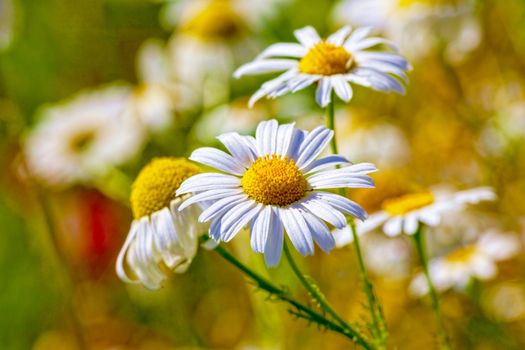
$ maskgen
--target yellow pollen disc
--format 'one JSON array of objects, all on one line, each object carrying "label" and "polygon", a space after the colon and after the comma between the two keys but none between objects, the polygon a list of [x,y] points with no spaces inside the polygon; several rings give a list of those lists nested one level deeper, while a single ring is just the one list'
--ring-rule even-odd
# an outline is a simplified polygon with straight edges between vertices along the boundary
[{"label": "yellow pollen disc", "polygon": [[433,203],[435,199],[434,195],[430,192],[425,192],[421,193],[408,194],[397,198],[389,199],[385,200],[382,206],[385,211],[392,215],[402,215],[406,214],[411,211],[419,209]]},{"label": "yellow pollen disc", "polygon": [[95,131],[91,130],[85,130],[72,136],[69,141],[69,147],[72,151],[76,153],[80,153],[88,149],[96,137]]},{"label": "yellow pollen disc", "polygon": [[138,176],[132,185],[130,202],[135,219],[150,215],[155,212],[165,207],[169,207],[170,202],[176,198],[176,191],[184,180],[200,172],[199,167],[193,164],[184,158],[176,158],[165,157],[154,159],[142,169]]},{"label": "yellow pollen disc", "polygon": [[215,40],[219,39],[225,40],[234,38],[240,34],[245,26],[243,19],[234,11],[228,1],[214,0],[205,8],[193,18],[186,23],[183,27],[184,30],[202,39],[211,40]]},{"label": "yellow pollen disc", "polygon": [[277,155],[268,155],[257,159],[244,174],[241,181],[242,187],[245,193],[251,198],[258,202],[266,205],[287,206],[303,198],[308,190],[308,185],[305,178],[298,168],[294,161],[285,157]]},{"label": "yellow pollen disc", "polygon": [[400,0],[398,4],[399,7],[408,7],[415,4],[419,4],[433,6],[443,6],[458,5],[459,1],[460,0]]},{"label": "yellow pollen disc", "polygon": [[457,249],[448,255],[447,255],[445,259],[449,262],[454,263],[464,263],[469,261],[475,252],[476,250],[475,246],[471,245],[467,246]]},{"label": "yellow pollen disc", "polygon": [[304,57],[299,61],[299,69],[302,73],[320,75],[324,75],[326,76],[347,73],[352,67],[353,63],[352,56],[344,47],[325,42],[321,42],[312,47]]}]

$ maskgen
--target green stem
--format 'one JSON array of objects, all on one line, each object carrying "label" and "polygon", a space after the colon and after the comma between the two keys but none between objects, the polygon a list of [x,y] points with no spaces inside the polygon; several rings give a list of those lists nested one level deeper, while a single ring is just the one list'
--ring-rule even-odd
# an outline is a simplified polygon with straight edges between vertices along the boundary
[{"label": "green stem", "polygon": [[301,283],[313,298],[319,305],[321,309],[325,311],[329,314],[343,327],[348,328],[350,327],[346,321],[342,319],[328,303],[323,295],[319,291],[317,287],[303,275],[294,260],[286,242],[284,242],[284,252],[287,259],[295,275],[297,276]]},{"label": "green stem", "polygon": [[365,349],[373,349],[373,347],[356,331],[349,327],[344,327],[335,323],[309,307],[297,301],[290,296],[286,290],[276,286],[252,270],[237,259],[228,251],[220,245],[213,250],[216,252],[223,258],[253,280],[259,288],[265,290],[278,299],[289,304],[295,308],[298,312],[291,312],[299,317],[312,321],[342,335],[363,347]]},{"label": "green stem", "polygon": [[387,336],[386,321],[385,321],[381,306],[375,294],[373,286],[368,277],[360,245],[359,239],[354,221],[353,220],[348,224],[350,225],[353,237],[354,246],[357,258],[360,276],[363,284],[363,289],[367,297],[369,310],[372,318],[372,332],[379,346],[384,346]]},{"label": "green stem", "polygon": [[451,348],[450,341],[445,329],[439,299],[431,278],[428,265],[428,256],[425,243],[424,234],[424,225],[420,222],[417,229],[412,237],[418,254],[428,288],[432,307],[437,323],[437,329],[440,345],[440,349],[445,350],[450,350]]},{"label": "green stem", "polygon": [[[351,226],[353,237],[353,243],[357,258],[361,279],[363,283],[363,288],[368,300],[368,306],[372,321],[372,328],[371,330],[378,346],[383,347],[386,341],[387,335],[386,321],[385,321],[381,306],[374,292],[373,286],[367,275],[358,235],[357,235],[354,223],[352,221],[348,224]],[[327,108],[327,127],[335,132],[331,141],[331,150],[333,154],[338,154],[338,150],[336,138],[335,121],[335,116],[334,97],[332,94],[332,98]],[[346,189],[340,189],[340,195],[346,197]]]}]

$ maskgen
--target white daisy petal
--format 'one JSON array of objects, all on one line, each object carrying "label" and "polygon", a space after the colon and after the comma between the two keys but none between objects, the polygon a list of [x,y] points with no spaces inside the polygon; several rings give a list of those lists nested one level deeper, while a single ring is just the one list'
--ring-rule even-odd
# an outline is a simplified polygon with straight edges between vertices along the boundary
[{"label": "white daisy petal", "polygon": [[386,235],[391,236],[391,237],[399,235],[402,231],[402,227],[403,221],[402,217],[398,216],[396,216],[387,220],[383,226],[383,229]]},{"label": "white daisy petal", "polygon": [[258,60],[270,57],[294,57],[299,58],[303,56],[307,53],[307,49],[303,46],[299,44],[295,43],[278,43],[271,45],[267,48],[260,54],[257,56],[257,60]]},{"label": "white daisy petal", "polygon": [[299,91],[305,88],[322,79],[322,76],[316,75],[312,75],[300,74],[295,77],[291,78],[290,79],[287,83],[288,88],[289,88],[292,93]]},{"label": "white daisy petal", "polygon": [[279,212],[281,220],[286,232],[292,243],[299,252],[300,254],[304,256],[313,254],[314,250],[313,242],[309,227],[308,227],[302,214],[297,207],[289,207],[285,208],[279,208]]},{"label": "white daisy petal", "polygon": [[266,243],[264,250],[264,256],[266,265],[270,267],[277,266],[280,260],[282,252],[284,233],[284,229],[281,221],[279,217],[277,209],[272,209],[271,225]]},{"label": "white daisy petal", "polygon": [[345,40],[351,32],[351,30],[352,30],[350,26],[346,25],[333,34],[329,36],[325,41],[338,46],[342,46],[345,41]]},{"label": "white daisy petal", "polygon": [[194,161],[217,169],[222,171],[236,175],[242,175],[247,169],[238,161],[235,158],[228,154],[215,148],[209,147],[203,147],[194,151],[189,158],[189,159]]},{"label": "white daisy petal", "polygon": [[411,235],[415,234],[418,227],[419,222],[419,218],[415,215],[406,215],[403,221],[403,229],[406,234]]},{"label": "white daisy petal", "polygon": [[293,67],[297,65],[297,61],[290,59],[266,59],[262,60],[258,60],[247,63],[238,68],[234,73],[234,78],[239,78],[245,75],[250,75],[263,74],[281,71],[286,70]]},{"label": "white daisy petal", "polygon": [[397,66],[401,69],[405,70],[405,71],[410,69],[410,66],[407,60],[403,57],[397,54],[388,52],[377,52],[362,51],[354,53],[355,61],[365,64],[369,61],[377,61],[386,63]]},{"label": "white daisy petal", "polygon": [[303,213],[306,223],[309,227],[312,237],[322,250],[327,253],[333,249],[335,245],[335,240],[332,234],[324,222],[323,222],[314,215],[308,212]]},{"label": "white daisy petal", "polygon": [[377,228],[383,224],[389,217],[389,214],[383,211],[380,211],[373,214],[369,215],[367,219],[365,221],[359,222],[356,223],[356,229],[358,233],[360,235],[371,231]]},{"label": "white daisy petal", "polygon": [[248,200],[238,204],[233,208],[229,211],[225,213],[221,220],[221,223],[223,230],[221,233],[221,239],[226,242],[229,242],[244,226],[248,225],[251,219],[259,213],[263,205],[252,200]]},{"label": "white daisy petal", "polygon": [[252,222],[250,238],[251,246],[254,251],[259,253],[263,253],[270,233],[271,228],[272,224],[272,206],[266,206],[260,211],[259,215],[256,216]]},{"label": "white daisy petal", "polygon": [[307,26],[303,28],[298,30],[294,30],[294,34],[297,39],[304,47],[309,48],[322,41],[322,40],[317,32],[314,28],[310,26]]},{"label": "white daisy petal", "polygon": [[178,210],[182,211],[191,205],[199,202],[219,200],[225,197],[229,197],[229,196],[243,193],[242,188],[236,188],[232,189],[214,189],[195,194],[191,196],[187,199],[179,206]]},{"label": "white daisy petal", "polygon": [[281,155],[286,155],[288,151],[294,132],[295,128],[295,123],[280,125],[278,129],[277,138],[277,142],[276,146],[275,153]]},{"label": "white daisy petal", "polygon": [[197,192],[215,189],[235,188],[240,186],[240,179],[236,177],[230,175],[214,173],[201,173],[193,176],[184,181],[179,188],[176,193],[177,196],[188,193],[193,192]]},{"label": "white daisy petal", "polygon": [[347,102],[351,100],[353,95],[353,91],[350,85],[344,77],[345,76],[336,76],[331,79],[333,87],[335,92],[343,101]]},{"label": "white daisy petal", "polygon": [[373,27],[360,27],[362,28],[357,28],[347,39],[344,43],[343,46],[344,46],[346,50],[351,51],[351,47],[364,38],[371,32],[372,28]]},{"label": "white daisy petal", "polygon": [[270,120],[268,121],[264,121],[259,124],[256,130],[256,138],[258,154],[260,156],[262,156],[275,153],[276,146],[277,140],[278,124],[276,120]]},{"label": "white daisy petal", "polygon": [[248,199],[248,196],[243,193],[236,195],[232,195],[221,199],[215,202],[202,212],[198,219],[199,222],[204,222],[212,220],[218,216],[222,216],[224,214],[232,208]]},{"label": "white daisy petal", "polygon": [[340,211],[351,215],[360,219],[361,220],[365,220],[367,215],[363,208],[356,203],[345,197],[335,194],[328,192],[315,192],[315,197],[321,200],[324,200],[336,209]]},{"label": "white daisy petal", "polygon": [[335,209],[331,206],[324,202],[311,197],[299,203],[298,205],[306,209],[323,220],[340,229],[346,226],[347,222],[345,217],[342,213]]},{"label": "white daisy petal", "polygon": [[317,156],[322,152],[331,140],[333,136],[333,131],[321,126],[315,129],[306,136],[301,145],[297,161],[297,166],[302,170],[314,161]]},{"label": "white daisy petal", "polygon": [[349,162],[345,157],[338,155],[331,155],[315,160],[306,167],[302,169],[305,174],[310,174],[324,169],[328,167],[339,165],[348,164]]},{"label": "white daisy petal", "polygon": [[347,171],[344,169],[329,170],[320,172],[313,175],[308,178],[308,182],[313,189],[323,189],[348,188],[374,188],[375,186],[374,181],[367,175],[353,174]]},{"label": "white daisy petal", "polygon": [[400,94],[405,94],[405,90],[402,84],[398,81],[387,74],[381,72],[377,70],[369,68],[355,68],[349,76],[353,76],[360,77],[366,79],[369,84],[369,86],[376,90],[384,92],[394,91]]},{"label": "white daisy petal", "polygon": [[242,136],[235,132],[230,132],[221,135],[217,137],[220,142],[224,144],[224,145],[232,155],[236,159],[245,167],[247,167],[256,159],[257,155],[257,151],[255,147],[253,147],[248,138]]},{"label": "white daisy petal", "polygon": [[370,48],[371,47],[382,44],[387,46],[396,51],[398,51],[398,47],[391,41],[386,39],[375,37],[369,37],[371,38],[366,38],[362,40],[350,43],[345,46],[346,49],[352,52],[358,51]]},{"label": "white daisy petal", "polygon": [[129,232],[124,244],[119,253],[116,263],[116,268],[117,274],[122,281],[129,283],[137,283],[137,281],[129,276],[125,268],[125,262],[128,251],[131,244],[135,238],[138,232],[138,225],[139,225],[138,221],[133,221]]},{"label": "white daisy petal", "polygon": [[316,92],[316,102],[323,108],[324,108],[331,102],[332,82],[330,78],[331,77],[323,77],[319,82]]}]

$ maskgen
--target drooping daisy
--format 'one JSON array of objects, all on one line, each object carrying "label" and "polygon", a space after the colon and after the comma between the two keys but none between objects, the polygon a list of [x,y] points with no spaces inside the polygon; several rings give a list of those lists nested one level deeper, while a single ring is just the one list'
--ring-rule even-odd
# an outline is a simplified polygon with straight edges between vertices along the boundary
[{"label": "drooping daisy", "polygon": [[[193,152],[190,159],[215,168],[225,173],[207,173],[195,175],[184,182],[176,194],[195,193],[180,208],[184,208],[194,203],[205,201],[214,202],[198,217],[201,222],[211,221],[210,236],[216,241],[230,241],[244,226],[249,225],[251,233],[251,246],[254,251],[264,253],[267,266],[276,266],[280,260],[285,230],[292,243],[302,255],[314,254],[314,241],[325,251],[330,251],[336,243],[325,221],[336,227],[343,228],[347,222],[344,214],[349,214],[363,220],[366,214],[358,204],[344,197],[324,190],[340,188],[370,188],[374,186],[373,181],[367,174],[376,170],[374,165],[366,163],[352,165],[343,157],[335,154],[315,160],[333,137],[333,131],[321,126],[309,132],[295,128],[293,123],[280,125],[274,120],[259,123],[255,138],[234,133],[224,134],[218,137],[232,155],[213,148],[200,148]],[[342,168],[334,169],[337,164]]]},{"label": "drooping daisy", "polygon": [[[496,262],[508,259],[516,255],[520,248],[520,241],[516,236],[508,234],[504,234],[493,232],[484,233],[476,242],[461,247],[454,250],[445,256],[434,259],[430,261],[430,275],[435,288],[439,291],[444,291],[452,287],[460,289],[465,288],[470,280],[474,278],[482,280],[489,280],[493,278],[497,275],[497,267]],[[418,274],[413,280],[410,287],[411,292],[415,295],[420,296],[428,293],[428,286],[422,274]]]},{"label": "drooping daisy", "polygon": [[395,52],[389,52],[367,51],[372,47],[383,44],[395,49],[395,45],[384,39],[376,37],[367,37],[372,28],[359,28],[352,32],[348,25],[323,40],[312,26],[308,26],[294,32],[299,43],[281,43],[273,44],[265,50],[253,61],[238,68],[234,74],[236,78],[246,75],[285,71],[282,75],[263,84],[261,88],[251,97],[250,106],[262,97],[275,98],[291,92],[297,92],[317,82],[316,101],[320,106],[325,107],[331,100],[332,90],[344,101],[348,102],[352,97],[353,93],[350,82],[384,92],[394,91],[403,94],[405,89],[398,79],[407,80],[405,72],[410,68],[405,58]]},{"label": "drooping daisy", "polygon": [[380,30],[388,38],[396,42],[411,60],[417,60],[424,57],[438,49],[444,48],[445,57],[452,63],[461,61],[470,52],[479,46],[481,39],[481,28],[479,20],[476,16],[476,2],[468,0],[341,0],[334,6],[332,17],[337,24],[348,24],[360,26],[371,26]]},{"label": "drooping daisy", "polygon": [[[487,187],[480,187],[472,189],[453,193],[445,191],[431,191],[407,194],[402,196],[388,199],[383,202],[382,210],[370,215],[366,221],[361,223],[357,223],[357,233],[362,234],[371,231],[381,226],[384,233],[389,236],[396,236],[402,233],[410,235],[415,233],[420,222],[429,226],[436,226],[440,223],[442,215],[448,212],[458,211],[463,209],[467,204],[475,204],[482,201],[489,201],[495,199],[495,195],[492,189]],[[338,236],[338,245],[342,245],[352,242],[352,237],[349,229],[344,229],[337,232]]]},{"label": "drooping daisy", "polygon": [[134,218],[127,238],[117,258],[116,267],[118,276],[124,281],[130,283],[141,284],[150,289],[157,289],[166,277],[166,268],[180,274],[186,271],[196,253],[199,235],[205,232],[205,227],[198,223],[197,219],[201,211],[199,206],[179,210],[181,203],[189,196],[179,196],[175,194],[181,183],[186,179],[200,172],[199,167],[183,158],[157,158],[144,167],[132,185],[131,199],[131,206]]},{"label": "drooping daisy", "polygon": [[103,176],[110,168],[124,163],[136,155],[141,149],[144,139],[142,128],[134,121],[122,117],[127,104],[130,91],[126,86],[110,86],[101,89],[82,93],[65,102],[42,108],[38,124],[29,133],[25,141],[24,149],[29,169],[32,174],[49,184],[56,186],[87,182],[98,176]]}]

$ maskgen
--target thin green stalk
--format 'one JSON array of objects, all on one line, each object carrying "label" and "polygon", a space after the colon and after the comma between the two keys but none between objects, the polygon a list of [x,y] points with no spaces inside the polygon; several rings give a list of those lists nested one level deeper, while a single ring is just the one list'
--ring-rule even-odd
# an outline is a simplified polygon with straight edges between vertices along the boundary
[{"label": "thin green stalk", "polygon": [[368,300],[368,305],[372,319],[372,331],[374,338],[379,346],[385,346],[387,335],[386,323],[381,306],[374,291],[373,286],[368,277],[365,266],[363,257],[355,224],[352,220],[349,224],[350,225],[353,237],[354,246],[357,258],[360,276],[362,281],[364,290]]},{"label": "thin green stalk", "polygon": [[[361,278],[363,285],[363,289],[367,297],[369,310],[372,320],[372,327],[371,331],[377,343],[382,348],[386,342],[387,334],[386,321],[385,321],[381,306],[374,292],[373,286],[368,277],[361,250],[359,238],[356,232],[354,224],[352,220],[349,224],[351,226],[353,237],[353,243],[357,258]],[[331,150],[333,154],[338,154],[338,150],[336,138],[335,121],[335,117],[334,96],[332,95],[331,101],[327,107],[327,127],[335,132],[331,141]],[[346,189],[341,189],[340,194],[346,197]]]},{"label": "thin green stalk", "polygon": [[428,265],[428,256],[425,243],[424,234],[424,225],[420,222],[417,229],[412,237],[418,254],[428,288],[432,307],[437,323],[437,332],[440,344],[440,349],[445,350],[451,350],[450,340],[445,329],[439,299],[431,278]]},{"label": "thin green stalk", "polygon": [[245,274],[255,282],[259,288],[266,291],[276,298],[293,306],[298,311],[291,311],[294,315],[316,323],[328,329],[341,334],[347,338],[358,344],[365,349],[373,349],[373,348],[360,333],[352,329],[350,326],[344,327],[328,319],[321,314],[307,306],[297,301],[290,296],[287,291],[275,285],[242,263],[223,247],[219,245],[213,250],[216,252],[223,258],[238,269]]},{"label": "thin green stalk", "polygon": [[295,262],[290,251],[286,242],[284,242],[284,252],[287,259],[295,275],[297,276],[301,283],[313,298],[319,305],[321,309],[325,311],[329,314],[343,327],[348,328],[350,327],[346,321],[340,317],[337,313],[328,303],[325,297],[320,292],[317,287],[310,280],[304,276]]}]

